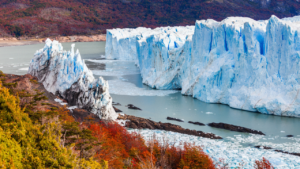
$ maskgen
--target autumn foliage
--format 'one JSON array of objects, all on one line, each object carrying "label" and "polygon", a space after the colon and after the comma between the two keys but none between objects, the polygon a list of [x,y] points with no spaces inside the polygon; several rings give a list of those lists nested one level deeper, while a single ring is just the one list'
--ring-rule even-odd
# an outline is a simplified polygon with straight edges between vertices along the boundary
[{"label": "autumn foliage", "polygon": [[[169,141],[165,139],[160,140],[154,135],[147,143],[139,133],[128,131],[117,123],[104,121],[99,122],[89,116],[84,119],[82,123],[77,122],[70,114],[70,111],[64,107],[55,107],[49,102],[43,92],[36,90],[29,92],[25,90],[18,90],[20,85],[16,82],[10,83],[6,82],[5,74],[0,71],[0,168],[69,168],[92,169],[105,169],[109,168],[116,169],[124,168],[133,169],[158,169],[162,168],[167,169],[214,169],[216,165],[208,155],[200,147],[190,143],[183,143],[179,146],[171,145]],[[261,161],[256,161],[256,169],[273,169],[271,165],[265,158]],[[30,80],[31,83],[38,85],[35,81]],[[43,107],[48,109],[41,111]]]},{"label": "autumn foliage", "polygon": [[256,160],[255,163],[255,169],[274,169],[274,168],[269,161],[265,158],[263,158],[263,159],[259,161],[260,160]]},{"label": "autumn foliage", "polygon": [[[88,34],[94,34],[105,33],[106,29],[116,28],[135,27],[143,26],[152,28],[162,26],[195,25],[195,20],[204,19],[209,19],[222,20],[229,16],[243,16],[250,17],[254,19],[268,19],[271,15],[275,15],[281,18],[298,15],[297,11],[300,7],[300,4],[294,0],[285,0],[284,5],[280,5],[284,0],[276,0],[268,1],[267,6],[263,6],[260,1],[238,0],[231,0],[224,2],[204,0],[111,0],[103,0],[99,1],[89,0],[77,0],[75,1],[69,0],[0,0],[0,36],[13,36],[17,37],[30,36],[48,36]],[[283,10],[278,10],[279,6]]]},{"label": "autumn foliage", "polygon": [[143,138],[139,134],[134,132],[130,133],[123,127],[114,122],[109,123],[91,124],[89,128],[101,144],[101,149],[97,152],[96,156],[98,159],[102,159],[108,161],[109,167],[114,168],[123,168],[121,167],[130,168],[174,168],[191,169],[196,168],[211,169],[215,168],[213,161],[209,157],[209,156],[202,151],[201,147],[188,143],[183,143],[183,148],[179,148],[171,145],[169,145],[167,141],[162,144],[154,136],[153,139],[146,143]]}]

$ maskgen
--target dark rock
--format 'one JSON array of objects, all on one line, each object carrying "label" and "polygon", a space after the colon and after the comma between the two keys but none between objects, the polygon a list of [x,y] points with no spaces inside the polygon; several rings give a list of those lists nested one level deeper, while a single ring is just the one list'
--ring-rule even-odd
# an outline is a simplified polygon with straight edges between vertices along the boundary
[{"label": "dark rock", "polygon": [[288,135],[285,137],[295,137],[292,135]]},{"label": "dark rock", "polygon": [[[295,156],[299,156],[300,158],[300,153],[291,153],[281,150],[275,150],[273,151],[278,152],[286,154],[294,155]],[[261,148],[262,147],[264,149],[268,149],[266,150],[272,149],[273,149],[273,148],[265,146],[255,146],[255,148]]]},{"label": "dark rock", "polygon": [[209,123],[208,125],[211,127],[219,128],[227,130],[240,132],[251,133],[253,134],[266,135],[260,131],[254,130],[247,128],[233,125],[224,123]]},{"label": "dark rock", "polygon": [[157,129],[162,130],[175,132],[183,134],[193,135],[195,136],[199,136],[212,139],[222,139],[222,137],[214,135],[215,134],[209,133],[205,133],[201,131],[199,131],[187,129],[182,128],[181,126],[169,123],[167,123],[155,122],[151,120],[133,116],[127,115],[123,115],[125,116],[119,116],[118,119],[127,120],[128,120],[125,125],[125,127],[136,129],[150,129],[152,130]]},{"label": "dark rock", "polygon": [[75,119],[75,120],[79,122],[83,122],[87,120],[88,119],[89,121],[98,122],[101,120],[98,116],[84,109],[82,109],[76,108],[78,109],[73,109],[71,114]]},{"label": "dark rock", "polygon": [[122,112],[122,111],[114,106],[113,107],[116,113],[117,112]]},{"label": "dark rock", "polygon": [[205,126],[205,124],[199,122],[195,122],[189,121],[187,122],[189,123],[201,126]]},{"label": "dark rock", "polygon": [[286,154],[294,155],[295,156],[299,156],[300,158],[300,153],[291,153],[281,150],[275,150],[273,151],[280,152]]},{"label": "dark rock", "polygon": [[184,122],[184,120],[176,118],[168,117],[167,116],[167,120],[171,120],[180,122]]},{"label": "dark rock", "polygon": [[263,146],[253,146],[256,148],[261,148],[269,150],[267,149],[273,149],[271,147]]},{"label": "dark rock", "polygon": [[131,104],[129,104],[125,107],[129,107],[127,108],[137,110],[143,110]]},{"label": "dark rock", "polygon": [[121,106],[121,104],[120,103],[112,102],[112,105],[117,106]]}]

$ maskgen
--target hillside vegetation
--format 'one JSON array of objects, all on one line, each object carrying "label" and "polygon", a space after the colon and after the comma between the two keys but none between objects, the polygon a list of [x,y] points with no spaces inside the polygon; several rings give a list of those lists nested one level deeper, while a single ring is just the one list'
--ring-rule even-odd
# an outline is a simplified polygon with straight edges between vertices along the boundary
[{"label": "hillside vegetation", "polygon": [[[87,115],[83,122],[76,122],[65,107],[56,107],[50,103],[44,93],[37,90],[32,91],[26,89],[41,85],[31,75],[20,76],[3,74],[0,70],[0,168],[16,168],[20,169],[25,168],[71,168],[90,169],[113,168],[117,169],[122,168],[132,168],[136,169],[145,168],[159,168],[163,167],[172,168],[193,168],[193,166],[199,166],[202,168],[213,169],[215,165],[208,155],[204,153],[200,147],[186,143],[184,149],[177,148],[173,146],[163,145],[154,140],[152,144],[147,145],[143,138],[137,133],[130,133],[123,127],[114,122],[104,121],[100,122]],[[11,81],[14,79],[19,79],[19,81]],[[42,110],[50,106],[50,109]]]},{"label": "hillside vegetation", "polygon": [[[48,93],[42,92],[36,88],[44,90],[41,84],[37,82],[35,78],[30,75],[19,76],[3,74],[0,70],[0,169],[11,168],[9,169],[55,168],[96,169],[118,169],[122,168],[131,169],[158,169],[162,168],[169,169],[195,169],[193,168],[213,169],[218,166],[225,169],[227,164],[223,164],[221,158],[219,163],[214,161],[204,152],[200,146],[196,146],[191,143],[182,143],[183,149],[169,144],[166,139],[163,143],[156,140],[155,135],[149,142],[145,142],[139,133],[130,133],[123,127],[114,122],[104,121],[100,121],[90,116],[86,116],[83,122],[77,122],[71,114],[69,110],[52,101],[46,96],[53,97]],[[260,161],[256,161],[255,168],[260,169],[272,169],[271,165],[265,158]]]},{"label": "hillside vegetation", "polygon": [[0,36],[13,36],[20,37],[29,36],[37,36],[41,37],[63,35],[96,34],[105,33],[105,29],[112,28],[138,27],[141,26],[148,27],[190,25],[194,25],[196,19],[210,19],[221,20],[229,16],[244,16],[256,19],[267,19],[273,14],[279,17],[288,17],[300,14],[300,3],[293,0],[222,0],[101,0],[97,1],[87,0],[54,0],[50,1],[44,0],[0,0]]}]

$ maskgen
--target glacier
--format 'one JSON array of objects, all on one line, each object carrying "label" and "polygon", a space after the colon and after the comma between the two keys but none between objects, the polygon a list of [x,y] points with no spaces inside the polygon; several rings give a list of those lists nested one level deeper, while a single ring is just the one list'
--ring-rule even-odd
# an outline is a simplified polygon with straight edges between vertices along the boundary
[{"label": "glacier", "polygon": [[281,19],[273,16],[268,20],[257,21],[250,18],[240,17],[230,17],[218,22],[211,19],[196,21],[195,26],[177,27],[164,27],[153,29],[146,28],[128,29],[115,29],[107,30],[106,55],[106,59],[130,60],[135,61],[140,70],[144,83],[155,89],[181,89],[182,94],[191,96],[207,103],[217,103],[226,104],[234,108],[274,115],[300,117],[300,73],[299,69],[300,59],[300,17],[287,18]]},{"label": "glacier", "polygon": [[108,82],[101,77],[95,79],[91,70],[88,69],[78,50],[74,51],[75,44],[72,44],[71,51],[67,51],[63,50],[63,46],[58,41],[46,39],[44,48],[37,51],[30,63],[28,73],[38,78],[39,82],[43,83],[46,90],[67,100],[70,106],[76,106],[87,110],[99,116],[100,119],[116,120],[118,116],[112,105],[112,98],[109,93],[109,89]]}]

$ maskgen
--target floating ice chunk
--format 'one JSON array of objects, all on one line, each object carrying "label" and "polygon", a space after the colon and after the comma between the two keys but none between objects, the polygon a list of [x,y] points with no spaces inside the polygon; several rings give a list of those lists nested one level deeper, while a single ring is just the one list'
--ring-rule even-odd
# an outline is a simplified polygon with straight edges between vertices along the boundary
[{"label": "floating ice chunk", "polygon": [[21,68],[18,70],[24,71],[28,71],[29,68],[27,67],[23,68]]}]

